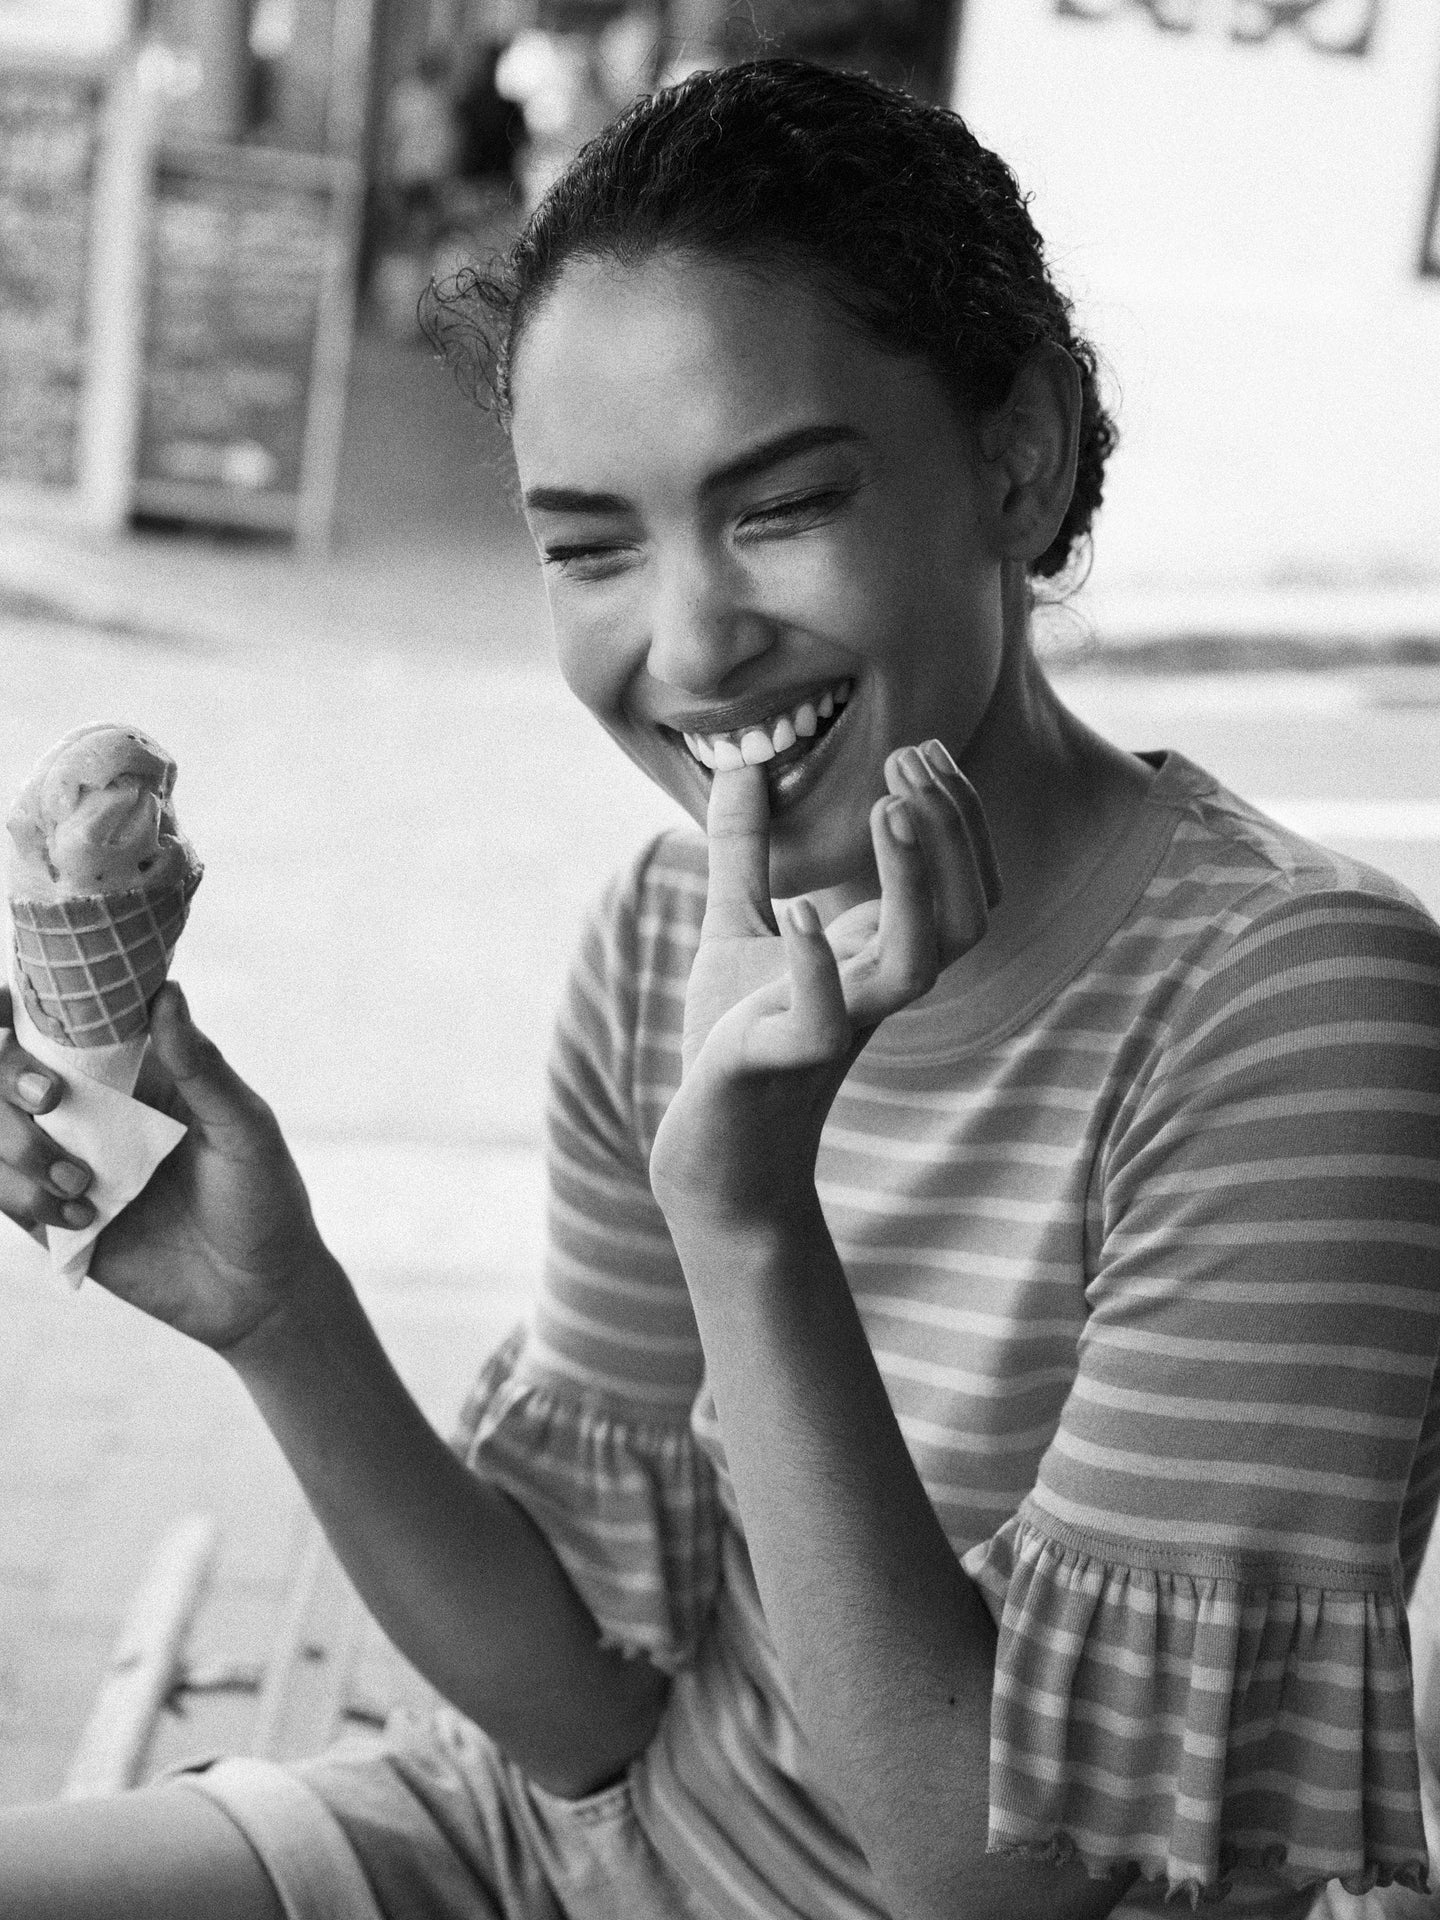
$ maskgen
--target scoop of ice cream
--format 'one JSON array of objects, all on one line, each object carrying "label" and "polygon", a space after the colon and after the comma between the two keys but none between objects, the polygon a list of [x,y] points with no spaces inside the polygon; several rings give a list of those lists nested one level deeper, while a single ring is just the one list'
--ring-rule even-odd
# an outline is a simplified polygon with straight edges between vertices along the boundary
[{"label": "scoop of ice cream", "polygon": [[183,877],[197,863],[179,828],[171,800],[176,774],[176,764],[155,741],[137,729],[96,722],[71,732],[41,759],[6,821],[12,844],[9,891],[12,898],[44,902],[164,887]]}]

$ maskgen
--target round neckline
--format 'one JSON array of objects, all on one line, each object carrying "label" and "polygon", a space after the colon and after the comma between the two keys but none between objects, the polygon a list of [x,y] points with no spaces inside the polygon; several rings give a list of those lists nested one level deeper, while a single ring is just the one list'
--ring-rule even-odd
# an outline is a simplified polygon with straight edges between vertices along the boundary
[{"label": "round neckline", "polygon": [[1057,901],[1041,927],[996,953],[994,967],[982,983],[968,983],[951,969],[922,1000],[883,1021],[861,1059],[948,1061],[994,1044],[1051,1001],[1109,939],[1144,893],[1172,840],[1179,811],[1206,777],[1178,752],[1162,751],[1135,755],[1155,770],[1153,779],[1121,829]]}]

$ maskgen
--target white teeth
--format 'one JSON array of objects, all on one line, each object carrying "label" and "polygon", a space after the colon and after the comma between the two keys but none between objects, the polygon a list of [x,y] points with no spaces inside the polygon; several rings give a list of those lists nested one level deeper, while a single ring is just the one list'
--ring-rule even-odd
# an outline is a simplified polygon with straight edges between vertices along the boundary
[{"label": "white teeth", "polygon": [[763,764],[794,746],[798,740],[813,739],[821,723],[847,704],[853,690],[851,681],[843,681],[814,700],[802,701],[792,713],[782,714],[767,728],[747,727],[737,741],[734,735],[704,735],[686,732],[683,736],[687,748],[700,763],[713,770],[731,770],[743,764]]}]

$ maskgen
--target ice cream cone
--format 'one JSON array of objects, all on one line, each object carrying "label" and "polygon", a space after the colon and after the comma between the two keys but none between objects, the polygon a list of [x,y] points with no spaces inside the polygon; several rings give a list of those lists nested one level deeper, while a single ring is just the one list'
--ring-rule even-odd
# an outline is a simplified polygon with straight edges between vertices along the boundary
[{"label": "ice cream cone", "polygon": [[47,902],[15,898],[10,901],[16,981],[35,1028],[61,1044],[83,1050],[112,1046],[146,1033],[149,1006],[164,981],[200,875],[197,864],[179,880],[153,890],[135,890]]},{"label": "ice cream cone", "polygon": [[91,722],[66,735],[37,765],[5,821],[10,843],[8,870],[14,1033],[21,1047],[64,1084],[61,1103],[37,1122],[63,1150],[92,1169],[86,1199],[93,1216],[83,1227],[45,1229],[52,1266],[71,1286],[81,1283],[99,1234],[138,1193],[187,1131],[184,1124],[132,1098],[148,1043],[149,1007],[164,981],[203,869],[174,817],[175,762],[153,739],[133,727]]}]

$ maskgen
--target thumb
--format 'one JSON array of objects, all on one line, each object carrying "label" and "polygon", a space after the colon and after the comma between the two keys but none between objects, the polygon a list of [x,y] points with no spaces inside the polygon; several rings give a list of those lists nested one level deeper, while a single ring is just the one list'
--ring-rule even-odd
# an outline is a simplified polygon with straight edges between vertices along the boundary
[{"label": "thumb", "polygon": [[162,1066],[169,1072],[191,1114],[205,1132],[222,1132],[251,1120],[257,1098],[225,1060],[218,1047],[193,1022],[183,991],[173,980],[163,985],[150,1010],[150,1042]]},{"label": "thumb", "polygon": [[714,772],[707,815],[708,883],[702,939],[755,935],[778,932],[771,902],[769,878],[769,806],[766,780],[761,766],[749,766]]}]

